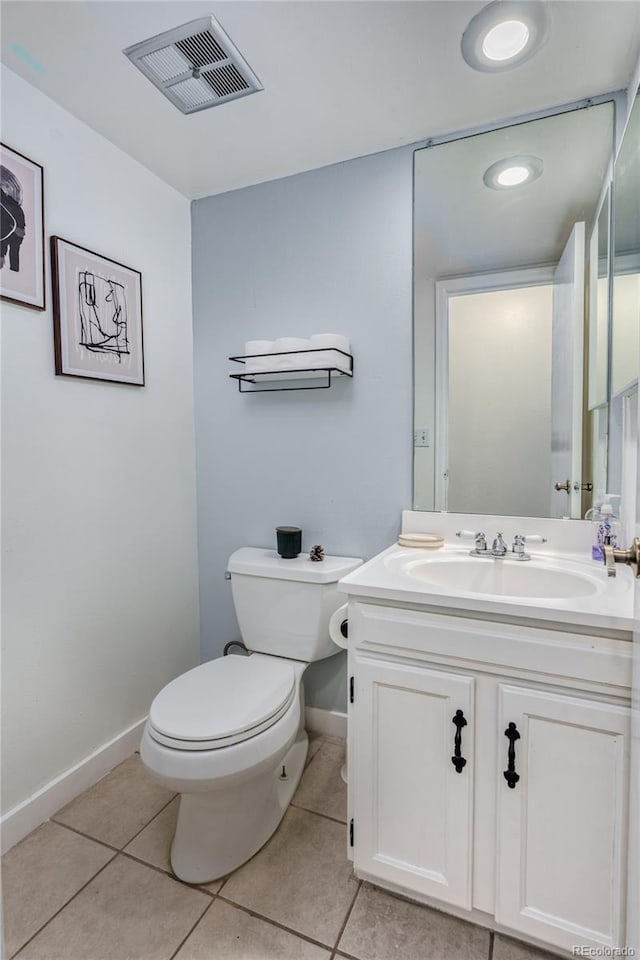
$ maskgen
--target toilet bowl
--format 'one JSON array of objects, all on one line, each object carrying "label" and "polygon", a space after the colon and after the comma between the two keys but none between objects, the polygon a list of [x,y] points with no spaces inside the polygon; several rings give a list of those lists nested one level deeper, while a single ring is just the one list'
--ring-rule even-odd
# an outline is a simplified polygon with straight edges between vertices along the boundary
[{"label": "toilet bowl", "polygon": [[362,563],[360,559],[330,557],[315,565],[307,557],[284,561],[275,552],[244,547],[229,559],[233,593],[240,629],[251,655],[223,657],[198,666],[169,683],[152,702],[141,743],[141,760],[155,779],[180,795],[178,819],[171,850],[171,866],[176,876],[189,883],[205,883],[229,873],[255,854],[274,832],[287,809],[302,774],[309,742],[304,727],[303,673],[309,663],[340,652],[329,636],[328,621],[341,602],[336,581]]}]

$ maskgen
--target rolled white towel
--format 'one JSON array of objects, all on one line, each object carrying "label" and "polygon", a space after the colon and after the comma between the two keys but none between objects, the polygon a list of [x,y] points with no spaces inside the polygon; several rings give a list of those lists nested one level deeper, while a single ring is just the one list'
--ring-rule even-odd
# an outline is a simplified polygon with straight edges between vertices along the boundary
[{"label": "rolled white towel", "polygon": [[274,360],[268,356],[255,356],[254,359],[252,355],[270,354],[274,353],[274,341],[268,340],[252,340],[246,342],[244,346],[244,355],[253,359],[246,359],[243,372],[258,372],[273,369]]},{"label": "rolled white towel", "polygon": [[314,355],[319,366],[336,367],[347,372],[350,370],[350,360],[344,354],[336,351],[344,351],[344,353],[350,353],[350,345],[348,339],[342,335],[326,333],[328,334],[315,334],[311,336],[310,342],[313,349],[320,349],[323,351]]},{"label": "rolled white towel", "polygon": [[312,365],[309,354],[304,352],[291,352],[294,351],[304,351],[310,347],[310,342],[308,339],[293,337],[283,337],[276,339],[274,345],[276,354],[280,354],[276,358],[276,369],[288,370],[303,369],[307,368]]}]

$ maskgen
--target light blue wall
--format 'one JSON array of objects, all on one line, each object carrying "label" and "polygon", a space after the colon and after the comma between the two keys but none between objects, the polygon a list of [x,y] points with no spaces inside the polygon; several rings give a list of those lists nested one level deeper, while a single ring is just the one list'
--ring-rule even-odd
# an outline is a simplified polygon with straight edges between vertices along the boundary
[{"label": "light blue wall", "polygon": [[[202,649],[203,661],[219,656],[225,643],[239,635],[225,570],[228,555],[240,545],[274,546],[276,524],[302,526],[304,549],[321,542],[330,553],[367,558],[390,544],[397,535],[401,509],[412,506],[412,148],[402,148],[193,202],[192,213],[195,387]],[[337,332],[350,337],[355,357],[355,378],[339,380],[330,390],[241,396],[228,374],[233,365],[227,358],[242,351],[245,340],[292,335],[307,336],[316,332]],[[329,709],[346,709],[344,654],[310,667],[306,674],[307,703]]]}]

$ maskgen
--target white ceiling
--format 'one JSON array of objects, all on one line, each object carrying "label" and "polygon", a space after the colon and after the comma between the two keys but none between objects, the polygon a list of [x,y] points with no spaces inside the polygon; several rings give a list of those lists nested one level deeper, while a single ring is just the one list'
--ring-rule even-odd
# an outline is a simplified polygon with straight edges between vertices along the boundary
[{"label": "white ceiling", "polygon": [[[74,0],[2,0],[2,62],[190,198],[225,191],[597,94],[625,88],[640,50],[640,2],[629,0],[552,2],[552,37],[540,54],[511,72],[494,75],[476,72],[467,66],[460,55],[460,39],[467,22],[484,4],[465,0],[337,0],[333,2],[254,0],[209,3],[174,0],[145,2]],[[123,48],[182,23],[211,13],[217,18],[263,83],[263,92],[185,117],[122,55]]]}]

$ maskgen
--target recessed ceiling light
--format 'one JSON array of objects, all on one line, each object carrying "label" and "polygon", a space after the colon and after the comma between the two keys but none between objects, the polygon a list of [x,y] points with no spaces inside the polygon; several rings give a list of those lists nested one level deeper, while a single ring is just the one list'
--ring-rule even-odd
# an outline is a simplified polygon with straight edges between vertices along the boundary
[{"label": "recessed ceiling light", "polygon": [[483,175],[483,180],[486,186],[496,190],[503,190],[531,183],[542,175],[543,169],[543,161],[539,158],[532,156],[515,156],[500,160],[490,166]]},{"label": "recessed ceiling light", "polygon": [[548,4],[542,0],[495,0],[482,9],[469,23],[463,35],[461,46],[463,57],[472,68],[485,72],[499,72],[510,69],[530,59],[548,40],[550,32],[550,14]]}]

